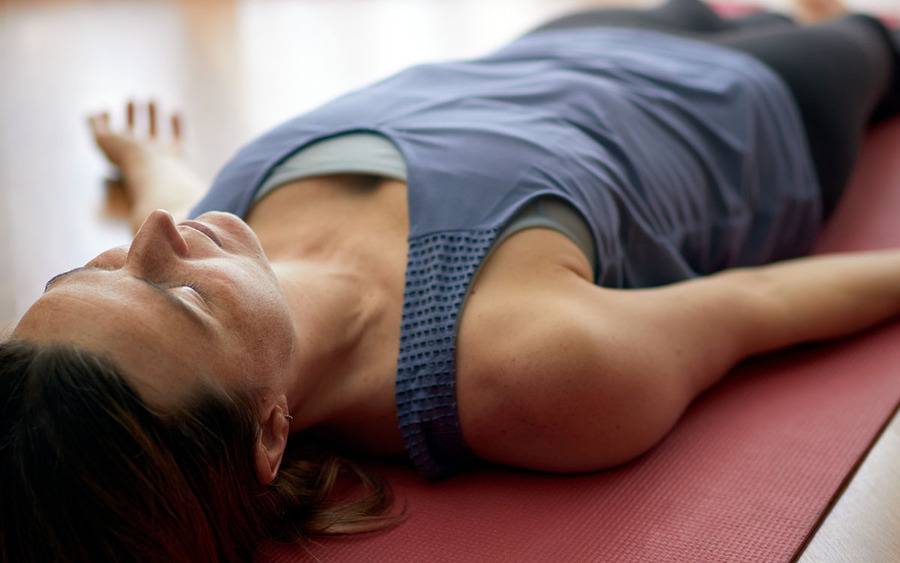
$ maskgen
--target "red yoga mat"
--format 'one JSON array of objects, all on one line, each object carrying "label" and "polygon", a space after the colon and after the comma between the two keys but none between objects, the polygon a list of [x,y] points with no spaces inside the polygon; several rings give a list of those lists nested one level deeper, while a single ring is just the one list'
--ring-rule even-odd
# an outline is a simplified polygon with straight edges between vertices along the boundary
[{"label": "red yoga mat", "polygon": [[[801,549],[832,501],[892,416],[900,401],[900,322],[891,322],[853,337],[831,343],[799,347],[746,362],[692,404],[669,435],[652,450],[623,467],[582,476],[553,476],[501,468],[462,474],[436,484],[425,483],[411,469],[383,464],[368,464],[389,476],[399,499],[408,499],[411,519],[390,532],[317,542],[308,547],[265,545],[257,560],[274,563],[300,560],[468,562],[629,561],[789,561]],[[869,132],[846,197],[820,237],[817,253],[900,246],[900,117]]]}]

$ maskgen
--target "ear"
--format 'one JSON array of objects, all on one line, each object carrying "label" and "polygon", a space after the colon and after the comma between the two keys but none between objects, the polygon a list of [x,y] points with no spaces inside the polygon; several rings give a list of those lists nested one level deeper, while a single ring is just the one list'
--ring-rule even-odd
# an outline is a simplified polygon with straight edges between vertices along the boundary
[{"label": "ear", "polygon": [[282,395],[270,400],[263,407],[261,414],[261,431],[256,444],[254,453],[257,476],[260,483],[267,486],[276,476],[282,460],[290,430],[290,422],[284,415],[288,413],[286,397]]}]

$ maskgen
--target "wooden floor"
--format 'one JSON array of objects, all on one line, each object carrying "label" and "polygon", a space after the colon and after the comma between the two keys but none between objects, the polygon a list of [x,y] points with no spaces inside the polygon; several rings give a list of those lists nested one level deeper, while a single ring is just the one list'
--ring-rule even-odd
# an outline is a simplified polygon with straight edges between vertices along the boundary
[{"label": "wooden floor", "polygon": [[[205,1],[0,1],[0,245],[0,335],[11,328],[53,274],[83,263],[104,249],[130,241],[127,223],[104,215],[104,178],[110,171],[88,137],[86,114],[107,108],[119,112],[125,98],[156,99],[165,109],[180,108],[187,117],[187,152],[199,172],[208,179],[241,143],[289,116],[312,108],[331,98],[416,63],[481,55],[549,18],[580,7],[604,5],[596,0],[387,0]],[[895,417],[803,554],[801,561],[900,561],[900,425]],[[900,0],[848,0],[853,9],[900,13]],[[604,4],[653,6],[660,0],[621,0]],[[787,0],[765,0],[762,5],[783,9]]]}]

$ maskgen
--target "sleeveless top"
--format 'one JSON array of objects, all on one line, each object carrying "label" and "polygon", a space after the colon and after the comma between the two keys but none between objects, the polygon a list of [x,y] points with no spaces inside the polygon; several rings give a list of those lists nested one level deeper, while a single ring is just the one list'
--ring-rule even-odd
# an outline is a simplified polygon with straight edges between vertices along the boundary
[{"label": "sleeveless top", "polygon": [[[392,143],[381,136],[369,133],[346,133],[309,145],[275,167],[253,196],[253,205],[285,184],[308,177],[331,174],[350,173],[373,175],[407,182],[406,165],[401,154]],[[481,264],[486,262],[493,251],[506,239],[521,230],[537,227],[551,228],[570,238],[580,249],[590,264],[592,272],[596,270],[596,253],[589,227],[581,218],[578,211],[562,200],[554,197],[542,196],[520,209],[494,240]],[[466,306],[464,297],[461,307]]]},{"label": "sleeveless top", "polygon": [[819,189],[796,104],[782,80],[764,64],[737,50],[650,30],[600,27],[534,31],[481,58],[417,65],[335,99],[270,130],[241,149],[220,172],[208,193],[191,212],[192,217],[213,209],[245,216],[256,191],[276,166],[309,144],[346,132],[365,131],[382,135],[401,151],[408,168],[409,235],[396,389],[398,420],[408,454],[421,474],[430,479],[448,476],[477,461],[461,436],[455,396],[455,352],[460,306],[471,280],[499,232],[516,212],[540,196],[555,196],[570,204],[590,227],[596,251],[595,284],[612,287],[641,287],[665,284],[731,267],[760,264],[808,253],[823,221]]}]

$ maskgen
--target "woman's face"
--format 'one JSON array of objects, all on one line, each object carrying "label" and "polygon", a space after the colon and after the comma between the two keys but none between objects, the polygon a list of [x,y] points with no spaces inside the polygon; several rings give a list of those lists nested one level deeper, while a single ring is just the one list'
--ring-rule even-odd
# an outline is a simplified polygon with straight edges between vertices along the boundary
[{"label": "woman's face", "polygon": [[14,331],[13,337],[29,341],[71,343],[108,355],[121,366],[144,399],[163,406],[176,401],[204,378],[228,387],[243,384],[263,385],[281,393],[294,347],[294,331],[285,298],[255,234],[242,220],[232,214],[212,212],[176,225],[169,213],[157,209],[148,216],[129,247],[117,247],[104,252],[80,268],[53,278],[44,294],[28,310]]}]

